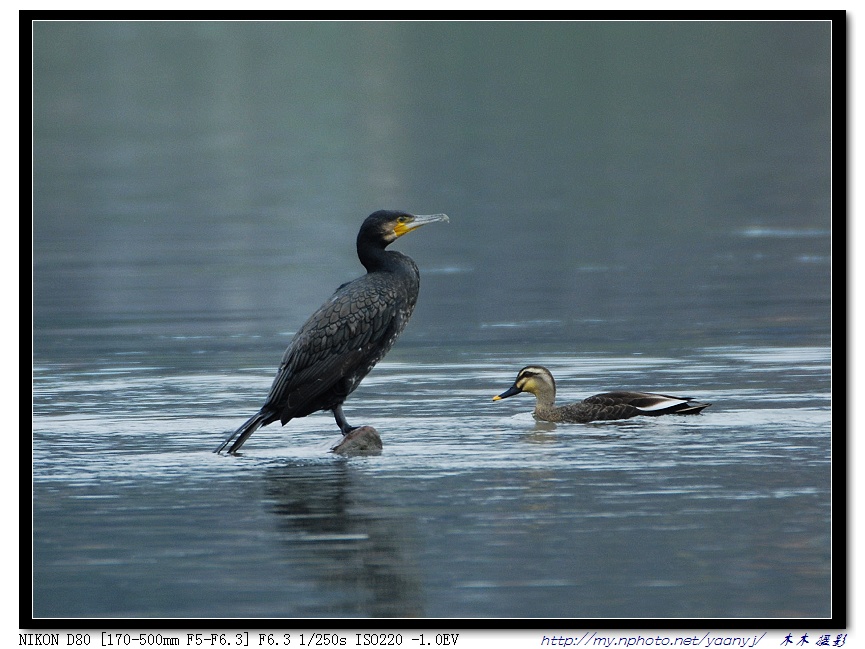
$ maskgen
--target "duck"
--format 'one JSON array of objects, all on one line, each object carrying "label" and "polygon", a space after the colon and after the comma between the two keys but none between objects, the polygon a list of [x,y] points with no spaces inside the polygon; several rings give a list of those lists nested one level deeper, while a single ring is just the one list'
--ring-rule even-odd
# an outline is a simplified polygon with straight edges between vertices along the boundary
[{"label": "duck", "polygon": [[699,414],[712,404],[695,401],[690,397],[681,397],[655,393],[630,391],[615,391],[597,394],[578,402],[559,407],[555,406],[556,388],[554,377],[548,368],[538,365],[529,365],[520,370],[512,386],[504,392],[492,398],[495,402],[525,392],[534,393],[536,400],[533,416],[536,420],[558,423],[586,423],[594,421],[627,419],[638,416],[658,416],[671,414],[682,415],[694,415]]}]

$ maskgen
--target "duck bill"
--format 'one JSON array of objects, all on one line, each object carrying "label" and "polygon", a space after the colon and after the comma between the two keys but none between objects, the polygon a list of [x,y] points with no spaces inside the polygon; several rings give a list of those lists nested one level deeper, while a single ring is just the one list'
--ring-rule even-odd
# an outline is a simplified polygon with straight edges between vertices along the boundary
[{"label": "duck bill", "polygon": [[506,391],[501,394],[493,397],[493,400],[496,401],[504,399],[513,396],[522,392],[522,390],[515,385],[513,385]]},{"label": "duck bill", "polygon": [[407,223],[398,225],[394,230],[395,234],[399,237],[427,224],[438,222],[449,222],[449,217],[445,214],[434,214],[432,215],[415,215],[413,219]]}]

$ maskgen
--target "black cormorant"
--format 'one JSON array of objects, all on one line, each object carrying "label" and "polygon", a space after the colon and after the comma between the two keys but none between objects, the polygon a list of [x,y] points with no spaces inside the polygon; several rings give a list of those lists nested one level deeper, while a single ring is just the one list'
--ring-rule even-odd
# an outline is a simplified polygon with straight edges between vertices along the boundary
[{"label": "black cormorant", "polygon": [[497,401],[524,392],[530,392],[536,396],[536,403],[533,415],[536,420],[560,423],[585,423],[598,420],[611,420],[626,419],[640,415],[655,416],[670,414],[686,415],[697,414],[710,405],[694,401],[689,397],[680,397],[644,392],[618,391],[599,394],[591,396],[580,402],[559,407],[554,406],[556,392],[555,381],[550,371],[543,366],[527,366],[520,370],[514,383],[507,391],[492,398]]},{"label": "black cormorant", "polygon": [[366,218],[357,236],[357,255],[368,273],[341,286],[297,331],[285,353],[267,398],[260,410],[226,438],[216,451],[221,452],[230,444],[229,453],[236,453],[251,434],[260,427],[279,420],[283,425],[293,418],[303,417],[320,410],[331,410],[343,435],[348,435],[355,428],[347,422],[342,410],[343,403],[375,365],[390,349],[407,324],[416,303],[419,287],[419,271],[413,260],[402,253],[385,249],[400,236],[429,223],[449,220],[445,214],[418,216],[398,211],[380,210]]}]

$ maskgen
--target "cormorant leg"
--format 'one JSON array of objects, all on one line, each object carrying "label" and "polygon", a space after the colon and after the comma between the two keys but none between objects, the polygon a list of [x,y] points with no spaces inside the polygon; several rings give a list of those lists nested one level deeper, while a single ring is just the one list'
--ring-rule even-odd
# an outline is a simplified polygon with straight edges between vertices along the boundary
[{"label": "cormorant leg", "polygon": [[337,424],[344,435],[348,435],[353,430],[357,428],[357,427],[352,426],[348,423],[342,410],[341,404],[333,408],[332,411]]}]

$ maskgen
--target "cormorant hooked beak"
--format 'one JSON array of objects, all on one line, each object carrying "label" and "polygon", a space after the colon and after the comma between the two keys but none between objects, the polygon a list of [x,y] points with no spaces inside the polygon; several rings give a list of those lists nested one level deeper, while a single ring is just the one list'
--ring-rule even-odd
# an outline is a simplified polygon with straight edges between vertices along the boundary
[{"label": "cormorant hooked beak", "polygon": [[501,400],[515,395],[524,391],[519,388],[515,384],[506,391],[499,395],[493,397],[493,401]]},{"label": "cormorant hooked beak", "polygon": [[422,226],[430,223],[439,222],[449,222],[449,217],[445,214],[435,214],[431,215],[415,215],[409,220],[403,223],[399,223],[394,229],[394,233],[397,238]]}]

